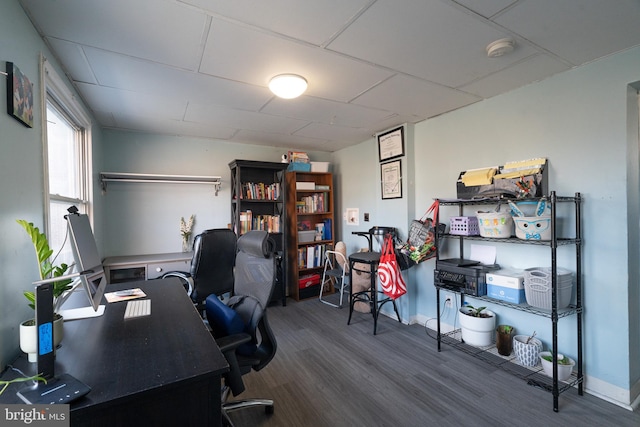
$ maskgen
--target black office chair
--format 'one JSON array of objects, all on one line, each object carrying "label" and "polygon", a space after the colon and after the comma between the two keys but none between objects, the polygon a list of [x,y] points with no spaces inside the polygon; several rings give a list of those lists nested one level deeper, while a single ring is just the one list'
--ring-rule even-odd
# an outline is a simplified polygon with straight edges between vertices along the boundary
[{"label": "black office chair", "polygon": [[254,370],[258,371],[265,367],[273,358],[276,352],[277,344],[267,320],[266,310],[275,286],[276,262],[274,252],[273,241],[269,239],[267,232],[255,230],[242,235],[237,242],[238,253],[236,257],[233,296],[224,303],[215,295],[208,296],[205,303],[207,319],[213,335],[230,366],[230,371],[225,376],[225,387],[222,394],[222,411],[225,421],[232,425],[228,413],[243,408],[264,405],[266,413],[273,413],[274,400],[262,399],[241,400],[227,402],[229,391],[236,397],[246,389],[241,376]]},{"label": "black office chair", "polygon": [[212,294],[220,295],[233,291],[234,281],[234,271],[237,237],[232,230],[225,228],[206,230],[195,237],[193,245],[194,252],[189,272],[174,271],[165,273],[161,278],[172,277],[178,277],[182,279],[189,294],[199,313],[204,313],[205,299]]}]

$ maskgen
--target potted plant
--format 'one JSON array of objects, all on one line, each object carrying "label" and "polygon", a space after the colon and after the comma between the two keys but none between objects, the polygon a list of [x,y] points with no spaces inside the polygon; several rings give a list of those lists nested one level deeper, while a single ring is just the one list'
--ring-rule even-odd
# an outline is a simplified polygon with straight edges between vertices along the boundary
[{"label": "potted plant", "polygon": [[513,349],[519,363],[525,366],[537,366],[539,355],[543,348],[542,343],[539,339],[535,338],[536,333],[535,330],[531,336],[523,335],[515,335],[513,339]]},{"label": "potted plant", "polygon": [[[562,354],[557,354],[557,365],[558,381],[566,381],[571,375],[575,362],[574,360]],[[543,367],[544,373],[548,376],[552,378],[553,376],[553,356],[552,352],[548,351],[542,351],[539,356],[541,363]]]},{"label": "potted plant", "polygon": [[[50,259],[54,251],[50,247],[46,235],[39,230],[34,224],[23,220],[16,220],[24,229],[30,237],[34,247],[38,263],[39,269],[40,280],[51,278],[60,277],[66,273],[69,267],[67,264],[54,265]],[[71,289],[71,279],[63,279],[53,283],[54,313],[55,311],[53,329],[54,343],[54,347],[60,344],[63,337],[63,318],[57,312],[62,301],[61,297],[65,291]],[[35,319],[30,319],[20,324],[20,345],[22,350],[29,355],[29,361],[34,363],[37,359],[37,336],[35,326]],[[35,294],[33,290],[23,292],[31,308],[35,310]]]},{"label": "potted plant", "polygon": [[492,345],[494,333],[496,327],[495,324],[496,317],[494,313],[483,307],[476,308],[470,305],[467,305],[458,309],[461,314],[460,318],[460,322],[462,333],[462,340],[466,343],[475,346],[482,347]]},{"label": "potted plant", "polygon": [[496,330],[496,347],[499,354],[505,356],[509,356],[512,351],[512,338],[515,331],[514,327],[509,325],[499,325]]}]

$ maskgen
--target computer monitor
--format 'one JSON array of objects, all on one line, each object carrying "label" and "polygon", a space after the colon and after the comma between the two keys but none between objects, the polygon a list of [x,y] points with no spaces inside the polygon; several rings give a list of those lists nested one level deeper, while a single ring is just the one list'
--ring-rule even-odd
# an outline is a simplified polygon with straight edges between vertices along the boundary
[{"label": "computer monitor", "polygon": [[59,277],[34,282],[35,285],[50,283],[64,279],[74,279],[72,289],[59,297],[59,306],[63,305],[78,285],[82,286],[90,302],[89,307],[62,310],[58,312],[67,320],[71,320],[99,316],[104,313],[105,305],[100,305],[107,283],[102,264],[99,257],[95,240],[88,218],[86,214],[71,213],[66,216],[72,249],[75,261],[76,273]]},{"label": "computer monitor", "polygon": [[87,214],[70,214],[66,216],[72,249],[79,277],[94,310],[98,311],[102,297],[104,293],[107,282],[97,248],[95,240]]}]

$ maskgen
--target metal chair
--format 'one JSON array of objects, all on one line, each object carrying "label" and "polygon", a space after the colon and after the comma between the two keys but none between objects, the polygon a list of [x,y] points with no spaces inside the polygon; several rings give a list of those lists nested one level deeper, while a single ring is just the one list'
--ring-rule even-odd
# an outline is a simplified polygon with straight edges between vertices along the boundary
[{"label": "metal chair", "polygon": [[[324,266],[319,295],[319,300],[323,303],[338,308],[342,308],[343,302],[343,297],[346,290],[345,288],[349,286],[348,263],[345,255],[346,248],[343,242],[338,242],[336,245],[336,250],[329,250],[325,251],[325,257]],[[339,285],[340,289],[340,295],[339,304],[335,304],[323,299],[323,292],[326,284],[333,282],[334,286]],[[340,250],[343,247],[345,251]]]}]

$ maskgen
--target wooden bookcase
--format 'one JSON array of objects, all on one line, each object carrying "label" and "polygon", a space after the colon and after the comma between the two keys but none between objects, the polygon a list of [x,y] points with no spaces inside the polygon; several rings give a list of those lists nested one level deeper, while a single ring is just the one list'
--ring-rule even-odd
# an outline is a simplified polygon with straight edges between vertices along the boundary
[{"label": "wooden bookcase", "polygon": [[278,260],[278,271],[276,277],[276,285],[271,300],[272,302],[282,300],[282,306],[286,305],[286,285],[284,271],[284,266],[287,256],[286,212],[285,207],[286,200],[285,175],[286,163],[281,163],[245,160],[233,160],[229,165],[231,172],[231,227],[238,237],[249,230],[260,229],[268,231],[275,243]]},{"label": "wooden bookcase", "polygon": [[[315,297],[319,297],[320,283],[303,288],[299,286],[300,280],[315,275],[322,275],[325,250],[332,250],[334,246],[335,230],[333,188],[333,177],[331,173],[309,172],[296,172],[286,172],[287,261],[286,265],[289,296],[297,300]],[[324,230],[323,234],[316,240],[316,224],[323,224]],[[306,183],[306,188],[301,188],[301,183]],[[325,292],[335,292],[331,289],[325,289]]]}]

